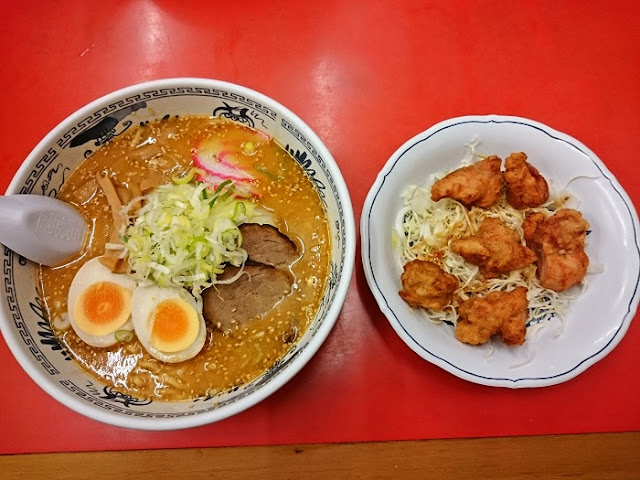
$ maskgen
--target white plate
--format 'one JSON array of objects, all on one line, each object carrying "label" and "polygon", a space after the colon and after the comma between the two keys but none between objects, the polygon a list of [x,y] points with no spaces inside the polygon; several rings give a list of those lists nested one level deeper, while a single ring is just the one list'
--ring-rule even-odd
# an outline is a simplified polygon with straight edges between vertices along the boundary
[{"label": "white plate", "polygon": [[[544,125],[524,118],[491,115],[460,117],[441,122],[408,141],[393,154],[378,176],[366,199],[361,219],[362,257],[366,278],[379,306],[398,335],[420,356],[463,379],[485,385],[515,388],[548,386],[571,379],[608,354],[622,339],[637,309],[640,274],[640,250],[638,238],[638,217],[628,195],[598,157],[579,141]],[[481,141],[476,150],[481,154],[495,154],[503,158],[516,151],[524,151],[531,162],[549,182],[553,191],[558,191],[574,178],[567,189],[581,201],[579,208],[591,226],[586,249],[592,263],[603,263],[605,272],[587,275],[587,287],[582,296],[571,302],[562,334],[560,319],[553,319],[521,347],[506,347],[499,340],[478,348],[455,341],[452,326],[432,324],[409,307],[399,296],[401,271],[391,244],[392,227],[402,204],[400,194],[411,184],[425,185],[431,173],[457,168],[467,152],[464,145],[475,137]]]}]

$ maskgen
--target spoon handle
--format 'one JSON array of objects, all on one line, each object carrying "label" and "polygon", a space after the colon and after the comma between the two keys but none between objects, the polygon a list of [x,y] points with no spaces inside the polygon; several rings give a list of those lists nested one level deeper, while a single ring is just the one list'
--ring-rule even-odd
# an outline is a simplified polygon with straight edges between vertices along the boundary
[{"label": "spoon handle", "polygon": [[68,260],[80,251],[84,245],[87,232],[87,223],[84,217],[70,205],[54,198],[36,195],[14,195],[10,196],[0,196],[0,243],[11,249],[30,260],[49,266],[57,266]]}]

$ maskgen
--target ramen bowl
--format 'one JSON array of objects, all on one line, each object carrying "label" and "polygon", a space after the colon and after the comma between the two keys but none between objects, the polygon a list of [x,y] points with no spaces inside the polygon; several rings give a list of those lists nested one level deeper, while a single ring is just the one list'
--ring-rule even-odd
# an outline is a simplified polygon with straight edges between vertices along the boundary
[{"label": "ramen bowl", "polygon": [[182,78],[153,81],[128,87],[104,96],[71,115],[50,132],[35,148],[22,164],[7,190],[7,195],[32,194],[55,196],[75,168],[96,150],[133,126],[178,115],[205,115],[230,119],[267,133],[291,154],[315,185],[327,217],[331,241],[330,260],[324,293],[317,312],[307,329],[285,355],[261,375],[226,392],[197,400],[169,402],[151,398],[137,398],[120,392],[90,375],[70,358],[70,354],[58,340],[50,324],[36,289],[39,267],[4,246],[2,252],[4,268],[0,323],[3,336],[12,353],[31,378],[51,396],[76,412],[102,422],[122,427],[150,430],[171,430],[208,424],[236,414],[254,405],[276,391],[302,369],[319,349],[336,321],[348,290],[355,257],[355,227],[349,195],[338,166],[318,136],[298,117],[279,103],[248,88],[220,81],[205,79]]}]

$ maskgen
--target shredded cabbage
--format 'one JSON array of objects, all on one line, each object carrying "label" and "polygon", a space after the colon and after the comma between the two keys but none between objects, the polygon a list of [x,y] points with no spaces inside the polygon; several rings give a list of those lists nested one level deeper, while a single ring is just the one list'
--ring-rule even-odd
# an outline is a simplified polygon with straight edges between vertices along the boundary
[{"label": "shredded cabbage", "polygon": [[[217,280],[217,275],[222,274],[225,263],[240,267],[246,262],[247,252],[241,247],[242,239],[238,226],[244,222],[259,219],[261,223],[266,223],[269,216],[265,211],[248,200],[239,200],[233,197],[234,186],[231,181],[224,182],[213,192],[207,189],[205,184],[177,179],[172,183],[161,185],[143,198],[143,206],[124,228],[122,238],[128,259],[130,274],[140,282],[151,282],[161,287],[174,286],[190,288],[194,296],[199,297],[201,291],[216,283],[224,283]],[[127,205],[127,217],[130,209]]]},{"label": "shredded cabbage", "polygon": [[[523,236],[522,224],[527,213],[537,211],[549,214],[561,206],[567,195],[534,209],[518,210],[510,206],[503,195],[500,201],[488,209],[473,207],[469,210],[455,200],[448,198],[435,202],[431,199],[431,184],[449,172],[433,175],[425,187],[414,185],[410,186],[402,193],[403,207],[398,213],[392,235],[392,243],[397,253],[399,266],[415,259],[429,260],[438,264],[445,271],[457,277],[461,284],[455,294],[453,304],[440,311],[429,309],[419,309],[428,320],[438,324],[444,322],[455,325],[458,317],[455,306],[475,295],[483,296],[492,291],[507,291],[521,285],[528,289],[529,317],[528,325],[541,324],[557,315],[562,321],[571,297],[566,293],[560,293],[541,287],[534,266],[486,280],[479,273],[479,268],[467,262],[449,249],[451,239],[474,235],[485,217],[496,217]],[[478,141],[474,139],[467,147],[468,154],[461,163],[468,166],[474,158],[483,158],[474,151]]]}]

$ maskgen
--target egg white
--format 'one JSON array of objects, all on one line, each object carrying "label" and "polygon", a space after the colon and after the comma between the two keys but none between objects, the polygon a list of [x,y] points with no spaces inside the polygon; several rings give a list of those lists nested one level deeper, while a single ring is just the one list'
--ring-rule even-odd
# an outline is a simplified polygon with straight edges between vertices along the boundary
[{"label": "egg white", "polygon": [[[127,289],[132,294],[136,286],[136,282],[126,274],[114,274],[111,270],[100,263],[99,258],[96,257],[85,263],[77,272],[70,286],[67,299],[68,318],[71,325],[75,332],[81,340],[90,345],[97,347],[107,347],[116,344],[115,331],[103,336],[98,336],[90,334],[81,329],[75,320],[73,312],[74,306],[77,300],[86,288],[95,283],[102,282],[109,282],[117,284]],[[130,317],[125,324],[118,329],[133,331],[133,325]]]},{"label": "egg white", "polygon": [[[169,363],[177,363],[192,358],[198,354],[204,346],[206,335],[206,327],[201,308],[192,296],[184,288],[170,287],[162,287],[154,286],[139,286],[133,293],[131,300],[132,321],[137,336],[144,349],[158,360]],[[153,325],[150,321],[151,314],[162,301],[176,298],[182,299],[194,308],[198,316],[200,325],[198,335],[193,343],[188,347],[177,352],[163,352],[154,347],[150,339]]]}]

